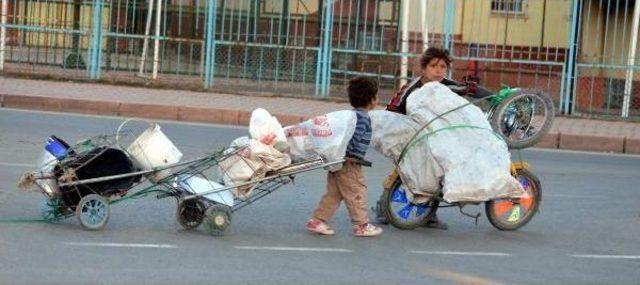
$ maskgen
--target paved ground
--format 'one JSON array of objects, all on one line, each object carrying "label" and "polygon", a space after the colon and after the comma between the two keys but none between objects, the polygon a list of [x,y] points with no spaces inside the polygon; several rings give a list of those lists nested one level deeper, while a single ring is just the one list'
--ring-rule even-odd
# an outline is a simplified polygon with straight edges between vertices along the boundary
[{"label": "paved ground", "polygon": [[[174,217],[175,205],[172,200],[142,199],[114,206],[111,219],[104,231],[92,232],[81,230],[74,217],[57,224],[31,223],[0,223],[0,284],[367,284],[636,284],[640,278],[640,227],[640,212],[637,208],[640,156],[585,153],[553,150],[530,150],[521,152],[542,182],[544,198],[540,213],[523,229],[513,232],[503,232],[493,229],[484,216],[477,225],[453,208],[442,209],[440,216],[451,226],[449,231],[422,229],[403,231],[385,225],[383,237],[360,240],[351,236],[346,212],[342,206],[333,222],[338,234],[332,238],[308,235],[302,226],[324,192],[324,174],[320,171],[300,176],[295,185],[286,187],[235,214],[230,228],[224,237],[207,236],[202,230],[188,231],[180,230]],[[17,191],[16,182],[21,173],[32,168],[47,136],[54,133],[72,142],[91,134],[112,133],[123,119],[115,118],[31,112],[1,109],[0,117],[0,219],[37,216],[41,194]],[[192,158],[229,143],[234,138],[248,133],[244,128],[211,125],[162,122],[163,130],[185,154],[185,159]],[[370,153],[374,167],[366,170],[370,205],[380,193],[380,182],[392,165],[376,153]]]},{"label": "paved ground", "polygon": [[[345,103],[277,97],[260,97],[173,90],[166,90],[119,86],[100,84],[18,79],[14,78],[0,77],[0,107],[43,110],[136,117],[156,118],[173,120],[241,125],[247,125],[252,109],[263,107],[275,115],[285,124],[292,124],[316,115],[323,114],[332,111],[351,108]],[[536,146],[538,147],[640,154],[640,123],[592,120],[558,117],[548,136]]]}]

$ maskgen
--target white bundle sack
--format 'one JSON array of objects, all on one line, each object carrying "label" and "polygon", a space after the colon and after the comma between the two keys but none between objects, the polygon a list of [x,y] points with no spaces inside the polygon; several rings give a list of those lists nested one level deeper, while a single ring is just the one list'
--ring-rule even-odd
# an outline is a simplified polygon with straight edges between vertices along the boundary
[{"label": "white bundle sack", "polygon": [[249,130],[251,137],[252,138],[266,145],[273,146],[280,151],[286,150],[287,142],[283,128],[275,116],[272,116],[269,112],[262,108],[258,108],[253,111],[250,119]]},{"label": "white bundle sack", "polygon": [[[272,170],[277,170],[291,164],[291,160],[288,155],[279,151],[272,146],[266,145],[254,139],[250,139],[247,137],[240,137],[232,142],[231,147],[234,148],[242,147],[242,149],[235,154],[219,162],[220,171],[225,185],[230,186],[265,177],[266,173]],[[238,196],[246,196],[250,194],[251,187],[235,188],[235,194]]]},{"label": "white bundle sack", "polygon": [[437,194],[440,190],[440,182],[444,174],[444,172],[438,163],[435,161],[425,140],[419,141],[415,146],[408,148],[402,159],[400,157],[406,145],[420,128],[420,125],[414,121],[408,116],[384,110],[375,110],[369,112],[372,125],[372,132],[371,147],[386,157],[390,159],[398,166],[400,176],[406,188],[411,189],[417,194],[426,194],[426,196]]},{"label": "white bundle sack", "polygon": [[[354,111],[344,110],[329,113],[325,115],[315,117],[300,124],[286,127],[285,132],[289,146],[290,154],[293,160],[296,161],[315,155],[321,155],[329,162],[338,161],[344,158],[348,144],[354,133],[357,119]],[[329,170],[335,171],[340,169],[341,164]]]},{"label": "white bundle sack", "polygon": [[[176,184],[180,186],[183,189],[193,194],[203,195],[206,199],[232,207],[234,206],[234,193],[230,190],[223,190],[225,186],[213,181],[209,180],[204,177],[188,175],[181,175],[176,178]],[[203,194],[208,193],[210,194]]]},{"label": "white bundle sack", "polygon": [[[444,171],[443,189],[444,200],[448,202],[471,201],[484,201],[497,198],[510,197],[519,197],[525,194],[523,188],[510,173],[510,155],[506,143],[493,132],[483,112],[477,107],[473,105],[468,105],[462,108],[447,114],[433,121],[424,132],[430,134],[425,139],[431,155]],[[447,87],[437,82],[431,82],[416,90],[407,100],[407,114],[420,125],[430,122],[438,116],[468,103],[468,101],[454,93]]]}]

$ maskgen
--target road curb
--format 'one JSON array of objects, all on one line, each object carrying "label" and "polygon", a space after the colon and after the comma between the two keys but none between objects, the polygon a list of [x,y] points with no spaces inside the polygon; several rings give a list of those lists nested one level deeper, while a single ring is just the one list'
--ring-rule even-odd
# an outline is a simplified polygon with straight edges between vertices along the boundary
[{"label": "road curb", "polygon": [[73,99],[61,99],[61,107],[58,111],[67,112],[88,114],[103,115],[118,116],[121,108],[121,104],[117,102],[109,102],[93,101]]},{"label": "road curb", "polygon": [[625,138],[624,145],[624,153],[635,154],[640,154],[640,138]]},{"label": "road curb", "polygon": [[[55,98],[43,96],[31,96],[0,94],[0,107],[22,109],[62,112],[144,118],[231,125],[248,126],[251,112],[242,110],[162,105],[152,104],[129,103],[63,98]],[[640,154],[640,139],[634,138],[558,133],[550,133],[534,146],[539,148],[580,150],[589,151]],[[308,119],[312,116],[306,116],[287,114],[274,114],[283,126],[295,124]]]},{"label": "road curb", "polygon": [[543,137],[535,146],[535,147],[542,148],[550,148],[555,149],[559,148],[560,134],[558,133],[549,133]]},{"label": "road curb", "polygon": [[118,116],[127,117],[136,117],[154,119],[174,120],[178,120],[178,107],[174,106],[158,105],[148,104],[126,103],[120,103]]},{"label": "road curb", "polygon": [[592,135],[561,134],[559,141],[559,148],[564,149],[579,150],[622,153],[624,150],[624,137],[607,137]]},{"label": "road curb", "polygon": [[54,108],[50,105],[45,106],[46,99],[52,100],[56,98],[39,97],[35,96],[5,95],[3,99],[3,107],[23,109],[40,110],[58,111],[58,108]]}]

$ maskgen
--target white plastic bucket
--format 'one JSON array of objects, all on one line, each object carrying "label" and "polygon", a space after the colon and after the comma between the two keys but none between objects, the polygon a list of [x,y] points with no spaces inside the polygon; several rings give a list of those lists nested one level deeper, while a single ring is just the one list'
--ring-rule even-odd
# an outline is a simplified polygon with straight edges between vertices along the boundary
[{"label": "white plastic bucket", "polygon": [[[142,133],[127,149],[127,151],[131,157],[135,165],[142,170],[150,170],[155,168],[159,168],[180,162],[182,154],[170,140],[166,136],[161,130],[159,125],[154,124]],[[157,182],[171,175],[171,169],[165,169],[146,176],[150,181]]]}]

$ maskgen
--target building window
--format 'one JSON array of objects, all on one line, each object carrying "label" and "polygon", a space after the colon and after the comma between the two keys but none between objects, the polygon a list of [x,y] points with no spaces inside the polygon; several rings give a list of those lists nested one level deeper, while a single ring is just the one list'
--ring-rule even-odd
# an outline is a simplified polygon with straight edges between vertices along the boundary
[{"label": "building window", "polygon": [[494,13],[519,14],[523,14],[525,6],[525,0],[491,0],[491,11]]}]

